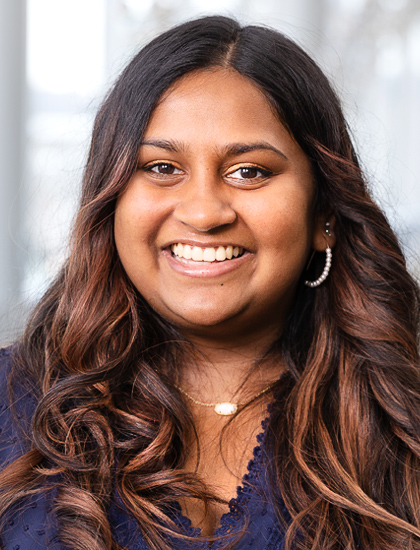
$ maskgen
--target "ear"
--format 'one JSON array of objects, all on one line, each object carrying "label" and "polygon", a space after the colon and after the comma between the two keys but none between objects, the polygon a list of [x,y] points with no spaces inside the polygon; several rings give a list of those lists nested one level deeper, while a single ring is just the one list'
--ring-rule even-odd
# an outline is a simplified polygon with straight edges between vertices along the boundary
[{"label": "ear", "polygon": [[328,245],[331,249],[335,246],[336,242],[336,236],[334,228],[335,228],[336,220],[335,216],[330,213],[326,215],[322,215],[318,216],[315,220],[312,243],[312,246],[314,250],[321,252],[325,251]]}]

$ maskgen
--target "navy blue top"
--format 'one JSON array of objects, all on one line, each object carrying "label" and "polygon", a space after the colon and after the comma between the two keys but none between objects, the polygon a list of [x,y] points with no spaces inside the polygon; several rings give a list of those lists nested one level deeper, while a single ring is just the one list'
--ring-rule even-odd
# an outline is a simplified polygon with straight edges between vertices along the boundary
[{"label": "navy blue top", "polygon": [[[267,458],[265,449],[266,419],[263,423],[262,433],[258,436],[253,458],[248,465],[248,472],[244,475],[241,486],[237,490],[237,496],[229,502],[229,512],[223,515],[215,535],[224,535],[240,531],[246,523],[246,531],[233,550],[282,550],[284,541],[283,531],[277,519],[267,491]],[[19,509],[8,513],[6,529],[2,532],[0,547],[4,550],[65,550],[58,539],[58,524],[52,508],[54,491],[49,491],[27,499]],[[36,403],[29,393],[22,393],[15,405],[16,415],[12,418],[6,392],[7,379],[11,364],[11,348],[0,350],[0,470],[20,456],[30,448],[30,443],[19,428],[19,423],[32,416]],[[125,508],[119,497],[115,494],[108,515],[115,540],[128,550],[148,550],[138,525]],[[180,505],[175,505],[175,511],[171,517],[184,533],[195,538],[194,543],[187,543],[175,539],[170,543],[174,550],[193,550],[218,549],[224,541],[216,541],[210,545],[200,534],[200,529],[192,527],[189,519],[182,515]],[[289,521],[289,516],[282,502],[283,516]]]}]

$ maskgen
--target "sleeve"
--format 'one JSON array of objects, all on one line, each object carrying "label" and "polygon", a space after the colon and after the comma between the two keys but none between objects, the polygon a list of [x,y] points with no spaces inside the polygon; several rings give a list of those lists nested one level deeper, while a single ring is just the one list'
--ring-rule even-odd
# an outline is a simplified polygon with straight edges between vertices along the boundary
[{"label": "sleeve", "polygon": [[[56,531],[50,508],[50,499],[47,493],[42,492],[28,498],[17,507],[10,510],[2,518],[4,526],[0,535],[0,549],[5,550],[59,550],[60,546],[54,539]],[[35,408],[35,399],[26,391],[17,389],[14,407],[10,406],[7,389],[8,381],[12,367],[13,347],[0,349],[0,472],[30,448],[30,438],[26,432]],[[26,425],[26,429],[21,428]]]},{"label": "sleeve", "polygon": [[8,381],[12,367],[13,347],[0,349],[0,471],[4,469],[8,464],[29,450],[30,446],[30,428],[31,418],[34,412],[36,405],[33,396],[26,390],[17,388],[16,397],[12,408],[8,395]]}]

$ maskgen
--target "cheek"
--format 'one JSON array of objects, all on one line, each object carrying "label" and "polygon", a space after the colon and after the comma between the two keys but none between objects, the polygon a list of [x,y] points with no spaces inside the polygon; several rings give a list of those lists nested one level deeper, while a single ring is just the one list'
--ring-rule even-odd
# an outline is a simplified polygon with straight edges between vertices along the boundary
[{"label": "cheek", "polygon": [[114,230],[115,243],[120,260],[127,275],[137,289],[141,292],[148,272],[152,272],[157,260],[157,252],[152,245],[159,225],[160,214],[156,207],[156,203],[151,203],[129,190],[118,201],[115,213]]},{"label": "cheek", "polygon": [[142,217],[138,211],[134,209],[132,203],[124,196],[119,202],[115,212],[114,231],[116,247],[124,267],[127,260],[130,256],[134,243],[137,247],[141,242],[144,231],[142,231],[141,222]]},{"label": "cheek", "polygon": [[310,251],[313,228],[313,215],[310,197],[303,193],[277,195],[263,201],[255,201],[250,209],[248,218],[252,221],[261,249],[281,251],[283,260],[288,257],[292,258],[298,256],[305,255]]},{"label": "cheek", "polygon": [[160,203],[134,186],[129,187],[122,197],[118,200],[115,212],[115,219],[114,226],[116,246],[119,252],[128,249],[135,254],[137,247],[150,246],[158,229],[160,220],[164,217],[159,207]]},{"label": "cheek", "polygon": [[[306,267],[310,254],[312,238],[313,222],[312,208],[308,197],[298,194],[292,197],[283,197],[279,200],[271,200],[271,208],[262,210],[262,205],[260,205],[260,217],[254,217],[255,230],[258,240],[258,274],[254,282],[263,285],[265,300],[274,303],[281,303],[287,296],[291,299],[294,294],[297,283]],[[257,210],[259,205],[255,205],[253,209]]]}]

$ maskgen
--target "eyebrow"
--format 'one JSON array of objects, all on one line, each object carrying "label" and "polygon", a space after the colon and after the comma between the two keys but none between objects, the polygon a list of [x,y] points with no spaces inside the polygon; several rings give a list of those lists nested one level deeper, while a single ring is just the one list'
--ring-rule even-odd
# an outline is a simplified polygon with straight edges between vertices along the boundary
[{"label": "eyebrow", "polygon": [[[284,159],[288,160],[285,154],[277,148],[266,142],[258,142],[254,143],[238,143],[230,144],[222,148],[223,153],[228,156],[233,156],[242,154],[257,150],[267,150],[272,151]],[[155,139],[143,141],[139,146],[151,146],[163,149],[175,153],[185,151],[186,147],[181,143],[169,140]]]},{"label": "eyebrow", "polygon": [[286,155],[281,151],[267,142],[256,142],[258,143],[246,144],[238,143],[229,145],[224,148],[225,153],[232,156],[249,152],[256,150],[269,150],[274,152],[278,155],[287,160]]},{"label": "eyebrow", "polygon": [[159,139],[160,140],[147,140],[143,141],[140,143],[140,147],[143,146],[151,146],[164,149],[171,152],[179,152],[184,150],[185,149],[181,144],[167,140],[163,140]]}]

